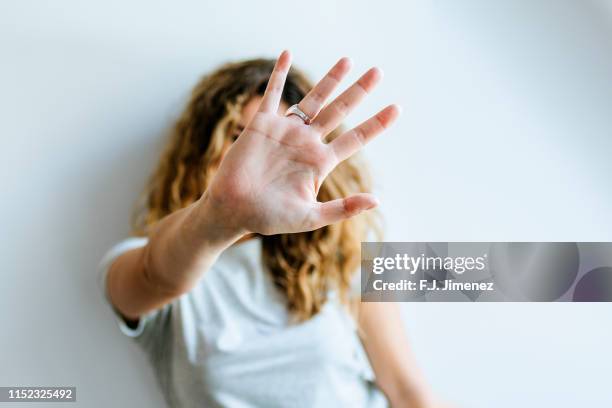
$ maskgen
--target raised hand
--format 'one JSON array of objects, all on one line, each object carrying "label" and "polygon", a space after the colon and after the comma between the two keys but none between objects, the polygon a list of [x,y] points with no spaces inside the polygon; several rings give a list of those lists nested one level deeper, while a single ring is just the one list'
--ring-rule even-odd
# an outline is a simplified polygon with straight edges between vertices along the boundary
[{"label": "raised hand", "polygon": [[326,176],[342,161],[348,158],[388,127],[399,115],[399,107],[395,105],[388,106],[366,121],[328,143],[324,140],[379,82],[382,73],[376,68],[370,69],[331,103],[323,107],[325,102],[350,68],[350,60],[341,58],[299,104],[299,108],[312,119],[308,125],[297,115],[284,116],[278,113],[281,97],[291,58],[289,52],[284,51],[280,56],[272,73],[258,111],[225,156],[209,188],[204,196],[214,208],[224,227],[245,233],[252,232],[266,235],[314,230],[356,215],[377,205],[376,197],[365,193],[327,202],[317,202],[317,193]]}]

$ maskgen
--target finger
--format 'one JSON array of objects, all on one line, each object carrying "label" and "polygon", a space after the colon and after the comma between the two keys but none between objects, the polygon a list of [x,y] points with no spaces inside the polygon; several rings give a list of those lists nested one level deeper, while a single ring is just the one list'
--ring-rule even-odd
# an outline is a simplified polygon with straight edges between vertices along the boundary
[{"label": "finger", "polygon": [[371,194],[361,193],[349,197],[316,204],[318,205],[314,210],[314,214],[311,228],[314,230],[352,217],[359,214],[364,211],[374,208],[379,204],[378,200]]},{"label": "finger", "polygon": [[389,105],[372,117],[356,127],[344,133],[329,143],[339,163],[346,159],[362,148],[366,144],[390,126],[397,118],[402,109],[397,105]]},{"label": "finger", "polygon": [[343,120],[377,84],[382,77],[382,72],[377,68],[372,68],[363,75],[350,87],[346,90],[320,112],[315,118],[312,125],[316,127],[325,135],[329,133],[339,126]]},{"label": "finger", "polygon": [[291,56],[288,50],[284,50],[280,55],[277,61],[270,77],[263,97],[259,109],[262,112],[277,112],[280,102],[286,78],[291,62]]},{"label": "finger", "polygon": [[314,118],[318,113],[326,101],[349,71],[353,62],[348,58],[344,57],[339,60],[329,71],[308,93],[299,103],[299,108],[311,118]]}]

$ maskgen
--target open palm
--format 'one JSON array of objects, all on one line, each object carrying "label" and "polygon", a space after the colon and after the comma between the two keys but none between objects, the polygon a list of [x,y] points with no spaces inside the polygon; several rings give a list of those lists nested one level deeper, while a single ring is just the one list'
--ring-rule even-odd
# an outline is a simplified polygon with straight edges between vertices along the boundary
[{"label": "open palm", "polygon": [[377,205],[377,200],[370,194],[358,194],[345,198],[322,203],[317,201],[317,193],[326,176],[342,161],[351,156],[370,140],[379,134],[395,120],[399,113],[397,105],[390,105],[365,122],[341,135],[329,143],[325,143],[324,138],[339,125],[346,116],[378,82],[381,76],[380,71],[375,68],[369,70],[354,84],[327,106],[322,106],[351,66],[348,59],[341,59],[298,105],[313,120],[308,125],[296,115],[282,116],[277,113],[286,77],[290,64],[290,54],[285,51],[279,57],[258,110],[224,158],[207,192],[209,197],[222,211],[228,222],[244,231],[265,234],[291,233],[313,230],[350,217]]}]

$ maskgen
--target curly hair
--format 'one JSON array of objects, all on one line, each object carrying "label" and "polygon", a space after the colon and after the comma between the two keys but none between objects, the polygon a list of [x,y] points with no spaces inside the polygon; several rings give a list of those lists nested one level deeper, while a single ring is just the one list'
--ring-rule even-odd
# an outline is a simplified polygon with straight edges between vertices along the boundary
[{"label": "curly hair", "polygon": [[[212,180],[215,171],[221,161],[230,136],[235,130],[242,108],[251,98],[263,94],[275,61],[266,59],[253,59],[224,65],[200,80],[193,90],[186,108],[171,130],[168,143],[135,211],[132,224],[134,235],[146,236],[160,219],[198,200]],[[376,213],[367,212],[350,219],[310,232],[262,236],[263,264],[272,277],[274,284],[286,297],[288,310],[300,322],[315,316],[327,302],[330,291],[336,291],[343,303],[348,304],[352,278],[360,263],[360,245],[370,231],[379,231],[376,221]],[[320,188],[318,195],[319,201],[327,201],[370,190],[370,179],[364,163],[356,155],[340,163],[327,177]],[[288,74],[282,98],[287,105],[297,104],[312,87],[311,82],[298,69],[292,68]],[[339,127],[326,140],[332,140],[341,132]]]}]

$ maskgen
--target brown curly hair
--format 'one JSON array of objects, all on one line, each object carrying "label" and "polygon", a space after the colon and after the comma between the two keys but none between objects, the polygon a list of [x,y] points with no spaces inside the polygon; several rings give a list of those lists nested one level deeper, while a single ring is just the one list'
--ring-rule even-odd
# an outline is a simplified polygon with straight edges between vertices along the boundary
[{"label": "brown curly hair", "polygon": [[[255,59],[223,65],[212,73],[202,78],[193,90],[188,105],[172,129],[169,141],[137,207],[133,219],[133,233],[140,236],[147,235],[153,225],[165,216],[198,200],[206,189],[222,159],[224,150],[240,116],[241,109],[252,97],[263,94],[275,61],[266,59]],[[310,232],[262,236],[263,264],[270,273],[275,284],[286,296],[288,309],[297,320],[304,321],[317,314],[325,303],[331,290],[337,291],[342,301],[348,303],[352,278],[360,263],[360,244],[370,230],[379,231],[374,213],[364,213],[350,219]],[[370,190],[370,180],[364,164],[356,155],[338,165],[324,181],[318,194],[319,201],[327,201]],[[287,105],[297,104],[312,87],[311,82],[298,69],[292,68],[288,74],[282,98]],[[341,132],[338,128],[326,140],[331,140]]]}]

